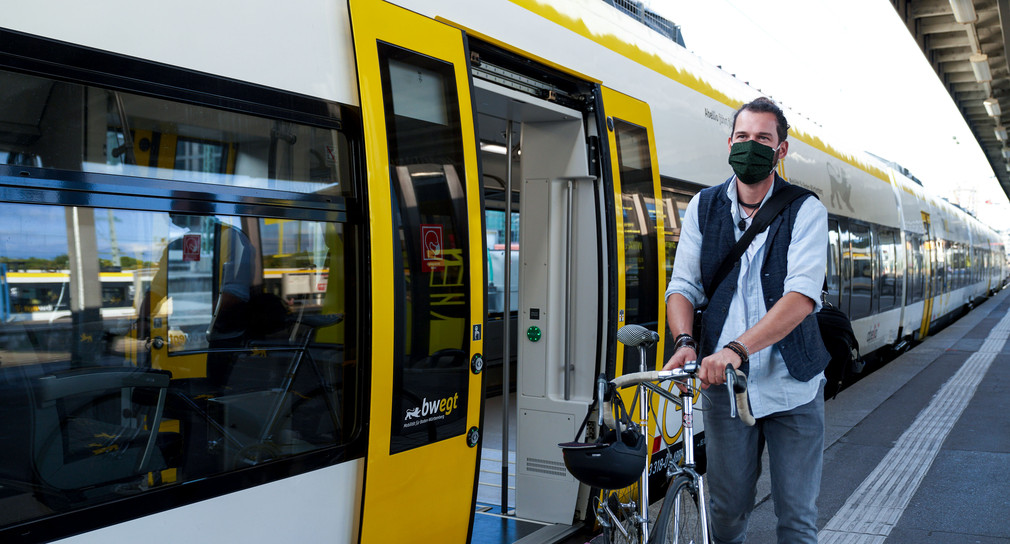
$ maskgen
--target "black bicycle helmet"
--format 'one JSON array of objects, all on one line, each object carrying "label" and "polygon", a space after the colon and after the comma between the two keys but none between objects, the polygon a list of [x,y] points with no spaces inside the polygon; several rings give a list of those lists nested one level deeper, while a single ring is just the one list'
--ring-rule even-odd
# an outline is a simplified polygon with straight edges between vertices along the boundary
[{"label": "black bicycle helmet", "polygon": [[630,486],[642,475],[648,456],[648,444],[646,438],[633,426],[619,432],[612,429],[606,429],[597,441],[592,443],[574,442],[560,444],[565,464],[569,472],[581,482],[596,488],[605,489],[619,489]]},{"label": "black bicycle helmet", "polygon": [[629,416],[621,399],[614,386],[601,375],[598,382],[597,406],[602,399],[602,413],[617,415],[609,424],[606,418],[602,418],[599,437],[595,442],[578,442],[592,411],[589,413],[576,435],[575,441],[560,444],[565,464],[569,472],[583,483],[599,489],[621,489],[634,483],[642,474],[648,458],[648,442]]}]

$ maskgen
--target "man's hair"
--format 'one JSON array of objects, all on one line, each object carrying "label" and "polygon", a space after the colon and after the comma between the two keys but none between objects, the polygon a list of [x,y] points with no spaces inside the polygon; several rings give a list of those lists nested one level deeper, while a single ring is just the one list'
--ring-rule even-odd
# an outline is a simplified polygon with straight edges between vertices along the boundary
[{"label": "man's hair", "polygon": [[733,116],[733,131],[735,132],[736,119],[743,110],[760,113],[771,113],[775,115],[777,127],[777,134],[780,143],[786,140],[788,133],[789,125],[782,110],[770,99],[765,97],[760,97],[740,107]]}]

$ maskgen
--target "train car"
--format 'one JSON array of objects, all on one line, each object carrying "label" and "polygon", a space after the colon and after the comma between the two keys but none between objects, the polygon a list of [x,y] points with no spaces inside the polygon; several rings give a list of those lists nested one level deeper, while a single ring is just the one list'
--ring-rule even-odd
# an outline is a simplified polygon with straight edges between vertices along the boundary
[{"label": "train car", "polygon": [[[0,539],[11,542],[326,540],[332,542],[477,541],[480,513],[496,508],[479,500],[480,463],[496,446],[485,411],[491,393],[515,391],[515,491],[496,515],[544,526],[544,542],[588,519],[592,494],[566,472],[556,443],[571,440],[592,403],[595,378],[638,370],[638,360],[615,341],[617,328],[631,322],[665,330],[665,289],[687,203],[697,191],[729,177],[725,143],[735,108],[761,94],[603,0],[395,0],[247,2],[237,6],[184,0],[149,11],[115,0],[98,9],[86,3],[25,2],[6,7],[0,33],[0,263],[50,263],[69,294],[60,320],[65,342],[43,342],[56,325],[45,319],[16,319],[13,305],[0,327]],[[865,355],[902,349],[1000,287],[1007,274],[1004,249],[996,234],[957,208],[928,194],[899,167],[845,147],[794,115],[790,147],[779,174],[816,192],[829,211],[828,299],[849,313]],[[104,310],[105,262],[116,262],[133,286],[127,323]],[[649,356],[649,365],[663,365],[670,342],[665,338]],[[20,278],[5,272],[3,294],[21,296]]]},{"label": "train car", "polygon": [[[6,287],[8,296],[0,315],[4,321],[41,321],[50,322],[71,317],[71,305],[70,272],[66,270],[19,270],[11,272],[0,270],[0,283]],[[136,289],[133,272],[99,272],[99,282],[101,293],[101,314],[103,318],[122,317],[133,317],[134,295]]]}]

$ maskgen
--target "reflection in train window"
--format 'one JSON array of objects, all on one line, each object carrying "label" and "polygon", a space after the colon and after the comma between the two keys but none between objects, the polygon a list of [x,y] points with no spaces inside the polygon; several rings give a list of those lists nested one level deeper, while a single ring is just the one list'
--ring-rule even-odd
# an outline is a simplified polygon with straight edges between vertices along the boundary
[{"label": "reflection in train window", "polygon": [[665,266],[666,274],[663,285],[667,284],[671,278],[676,249],[679,239],[685,213],[693,193],[684,189],[672,187],[673,182],[666,179],[661,179],[663,200],[662,211],[664,215],[664,235],[666,250],[666,261]]},{"label": "reflection in train window", "polygon": [[934,282],[932,292],[933,296],[948,292],[948,253],[947,249],[949,244],[946,240],[940,239],[934,240],[935,250],[933,253],[935,259]]},{"label": "reflection in train window", "polygon": [[[666,253],[665,272],[665,277],[662,283],[664,287],[669,283],[672,273],[676,250],[687,206],[695,192],[686,188],[685,184],[678,184],[670,178],[661,178],[661,186],[663,202],[661,208],[664,215],[664,231],[663,235]],[[673,354],[674,343],[669,331],[669,327],[665,327],[667,337],[664,347],[665,351],[663,360],[668,360]]]},{"label": "reflection in train window", "polygon": [[350,180],[350,148],[342,131],[258,117],[245,114],[0,70],[0,86],[17,99],[0,103],[0,124],[9,135],[0,146],[0,156],[9,164],[144,177],[306,193],[353,196]]},{"label": "reflection in train window", "polygon": [[506,254],[510,255],[510,313],[518,312],[519,227],[520,215],[517,211],[511,213],[511,243],[505,244],[505,233],[506,211],[487,209],[485,215],[487,246],[487,312],[489,319],[501,319],[504,313],[504,303],[505,297],[504,286],[505,262]]},{"label": "reflection in train window", "polygon": [[[648,135],[645,128],[614,118],[614,126],[620,175],[622,217],[624,237],[625,311],[625,322],[646,325],[655,322],[657,314],[658,286],[656,255],[658,255],[656,224],[656,203]],[[625,373],[630,368],[638,369],[638,357],[632,350],[625,350]]]},{"label": "reflection in train window", "polygon": [[873,283],[874,277],[870,228],[862,224],[849,223],[849,229],[852,273],[851,283],[850,319],[857,319],[871,315],[871,303],[873,292]]},{"label": "reflection in train window", "polygon": [[0,467],[1,497],[23,506],[0,509],[1,526],[196,480],[311,451],[345,446],[361,432],[357,358],[359,233],[353,224],[287,220],[260,218],[0,203],[0,267],[0,282],[11,295],[0,320],[0,449],[6,456]]},{"label": "reflection in train window", "polygon": [[898,262],[897,256],[900,240],[899,232],[895,229],[886,227],[880,227],[878,234],[877,254],[879,258],[879,275],[877,285],[877,293],[879,293],[879,311],[883,312],[895,308],[899,302],[898,295],[900,288],[901,273],[897,267]]},{"label": "reflection in train window", "polygon": [[841,285],[840,250],[840,242],[838,226],[838,221],[835,219],[829,219],[828,224],[829,244],[827,248],[828,253],[827,258],[826,283],[827,287],[827,301],[836,308],[840,308],[840,289]]},{"label": "reflection in train window", "polygon": [[922,243],[922,236],[918,234],[906,233],[907,273],[906,304],[922,301],[924,297],[924,280],[925,270]]}]

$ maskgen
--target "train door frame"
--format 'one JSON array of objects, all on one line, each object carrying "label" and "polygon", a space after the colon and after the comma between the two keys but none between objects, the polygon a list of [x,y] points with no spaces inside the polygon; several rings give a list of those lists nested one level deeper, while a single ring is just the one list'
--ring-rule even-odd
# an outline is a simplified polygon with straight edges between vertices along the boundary
[{"label": "train door frame", "polygon": [[[551,527],[565,527],[584,514],[576,511],[579,484],[566,470],[557,442],[573,437],[593,397],[593,381],[603,364],[607,343],[605,320],[613,305],[609,279],[608,200],[599,173],[598,82],[503,44],[469,36],[480,142],[511,148],[506,152],[517,161],[513,183],[519,191],[519,256],[513,277],[518,279],[516,328],[516,405],[512,417],[516,427],[515,474],[515,508],[510,512],[503,496],[502,511],[517,518],[559,524]],[[502,132],[518,134],[516,147],[500,140]],[[502,487],[507,486],[508,461],[503,461]],[[484,170],[502,176],[501,168],[487,164]],[[508,411],[503,418],[503,434],[508,432]]]},{"label": "train door frame", "polygon": [[599,316],[606,306],[598,288],[603,273],[599,251],[601,231],[599,218],[600,184],[590,174],[583,113],[529,97],[512,90],[482,82],[476,85],[483,109],[496,100],[503,101],[505,120],[520,124],[520,157],[519,162],[520,204],[517,332],[522,331],[517,342],[515,511],[517,518],[556,523],[570,523],[575,509],[578,482],[566,472],[556,442],[574,435],[592,395],[592,381],[599,364]]},{"label": "train door frame", "polygon": [[[358,76],[369,178],[370,254],[373,285],[392,286],[407,280],[398,264],[397,209],[402,205],[417,208],[416,192],[396,198],[394,184],[404,185],[403,176],[420,185],[422,172],[400,172],[410,166],[399,166],[392,172],[387,126],[403,116],[398,96],[410,98],[407,102],[421,104],[407,118],[455,135],[452,122],[458,122],[462,170],[447,164],[440,171],[452,200],[450,216],[463,223],[461,233],[464,240],[452,240],[449,232],[421,257],[432,282],[438,266],[448,275],[447,249],[457,246],[468,287],[453,297],[463,296],[467,305],[462,339],[468,369],[452,367],[467,374],[464,391],[437,394],[434,407],[449,420],[450,413],[442,409],[445,394],[453,405],[465,399],[465,424],[458,429],[455,423],[445,437],[436,429],[436,437],[405,448],[394,447],[407,432],[407,426],[392,409],[399,396],[396,387],[407,380],[405,368],[397,367],[396,354],[405,350],[405,330],[390,337],[373,334],[369,432],[361,523],[361,541],[468,540],[472,529],[471,507],[476,491],[483,394],[482,330],[485,311],[481,200],[468,53],[465,35],[461,30],[379,0],[348,0]],[[376,331],[387,330],[409,302],[395,299],[395,289],[376,289],[373,294],[371,318]],[[417,69],[417,89],[410,96],[394,94],[394,85],[414,85],[412,77],[394,81],[392,62],[383,50],[410,59],[402,63],[406,70]],[[434,416],[419,420],[425,429],[442,425]],[[441,230],[411,223],[406,228],[419,227],[424,235]],[[389,523],[389,513],[396,508],[397,523]],[[440,497],[435,511],[430,503],[432,495]],[[420,213],[402,221],[424,220]],[[426,407],[433,399],[425,397],[420,402]],[[409,409],[404,419],[415,417]],[[423,145],[423,136],[413,139]],[[429,71],[426,63],[438,66]],[[400,326],[410,326],[408,318]]]}]

